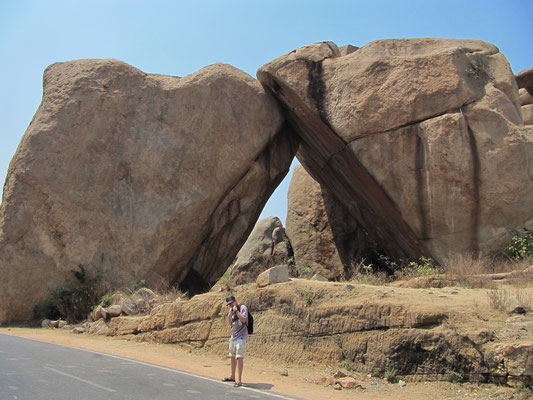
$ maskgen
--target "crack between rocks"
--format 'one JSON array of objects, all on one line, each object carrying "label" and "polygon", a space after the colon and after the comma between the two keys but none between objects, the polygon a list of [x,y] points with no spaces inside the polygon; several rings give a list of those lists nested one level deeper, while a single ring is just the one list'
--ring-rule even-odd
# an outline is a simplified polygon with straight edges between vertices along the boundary
[{"label": "crack between rocks", "polygon": [[463,117],[467,127],[470,149],[472,157],[472,187],[473,185],[472,196],[473,206],[471,218],[471,244],[474,254],[479,254],[479,242],[480,220],[480,188],[481,184],[480,177],[480,158],[476,138],[467,118],[460,109],[461,114]]},{"label": "crack between rocks", "polygon": [[[363,134],[352,140],[348,142],[345,142],[347,147],[348,146],[355,141],[365,138],[369,136],[390,133],[397,130],[408,127],[413,126],[432,119],[451,113],[460,113],[464,116],[462,113],[461,109],[466,106],[473,104],[481,98],[479,97],[471,101],[467,102],[456,108],[449,110],[444,111],[440,113],[437,113],[426,118],[411,122],[388,129],[387,130],[371,132]],[[340,150],[332,155],[328,160],[326,164],[329,163],[329,160],[339,153],[344,150]]]},{"label": "crack between rocks", "polygon": [[[213,229],[213,216],[232,191],[238,186],[249,173],[253,167],[268,151],[278,137],[280,133],[284,131],[286,126],[287,122],[284,122],[276,133],[260,152],[248,169],[246,169],[220,197],[213,210],[206,222],[208,229],[201,243],[197,248],[197,250],[190,259],[186,263],[187,266],[192,265],[197,258],[200,251],[212,237]],[[269,175],[270,169],[270,155],[266,161],[267,167],[267,175]],[[182,274],[182,281],[194,267],[193,265],[192,267],[188,268],[186,273]],[[181,280],[179,278],[175,281]]]}]

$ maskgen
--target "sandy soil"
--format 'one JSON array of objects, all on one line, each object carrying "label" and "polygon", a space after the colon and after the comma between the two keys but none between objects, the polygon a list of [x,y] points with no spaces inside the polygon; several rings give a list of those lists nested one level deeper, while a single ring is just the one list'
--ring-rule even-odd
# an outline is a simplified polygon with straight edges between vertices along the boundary
[{"label": "sandy soil", "polygon": [[[256,388],[303,399],[315,400],[376,399],[411,399],[415,400],[442,399],[528,399],[531,394],[520,390],[492,385],[458,384],[442,382],[409,383],[404,387],[367,376],[355,376],[364,389],[351,389],[335,390],[331,387],[314,384],[318,377],[327,376],[332,372],[316,367],[288,367],[270,364],[258,358],[246,357],[243,378],[245,386]],[[112,354],[194,373],[200,375],[220,379],[229,374],[229,361],[223,355],[217,356],[202,350],[185,347],[135,341],[134,337],[128,338],[119,338],[98,336],[85,334],[77,335],[68,330],[29,328],[5,327],[0,329],[1,333],[19,336]],[[280,372],[287,372],[288,376],[283,376]]]}]

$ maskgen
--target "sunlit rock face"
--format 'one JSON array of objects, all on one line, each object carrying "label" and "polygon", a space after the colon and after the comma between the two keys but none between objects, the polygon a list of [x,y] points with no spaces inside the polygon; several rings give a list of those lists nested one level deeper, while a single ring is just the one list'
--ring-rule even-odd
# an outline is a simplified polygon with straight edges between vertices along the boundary
[{"label": "sunlit rock face", "polygon": [[68,285],[77,266],[83,263],[89,275],[98,277],[113,287],[120,288],[143,279],[153,283],[163,280],[193,291],[207,287],[223,274],[252,229],[267,199],[288,171],[295,151],[278,105],[254,78],[231,66],[222,64],[211,65],[183,78],[145,73],[118,60],[79,60],[51,65],[45,72],[43,99],[11,163],[5,186],[0,221],[0,322],[30,318],[34,305],[58,285]]},{"label": "sunlit rock face", "polygon": [[340,51],[334,43],[324,42],[302,47],[268,63],[259,69],[257,76],[262,83],[282,104],[301,141],[297,156],[308,172],[334,195],[387,254],[397,258],[431,257],[439,261],[454,253],[494,253],[502,250],[516,228],[533,228],[533,130],[523,123],[517,84],[508,62],[495,46],[478,40],[426,39],[377,40],[350,52]]}]

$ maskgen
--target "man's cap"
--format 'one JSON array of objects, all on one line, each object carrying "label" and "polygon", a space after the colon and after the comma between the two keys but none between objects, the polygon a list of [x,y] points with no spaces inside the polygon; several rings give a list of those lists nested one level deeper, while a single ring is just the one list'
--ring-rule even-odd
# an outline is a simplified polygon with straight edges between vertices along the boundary
[{"label": "man's cap", "polygon": [[235,302],[235,297],[233,296],[228,296],[227,298],[226,296],[226,301],[227,305],[231,304],[234,300]]}]

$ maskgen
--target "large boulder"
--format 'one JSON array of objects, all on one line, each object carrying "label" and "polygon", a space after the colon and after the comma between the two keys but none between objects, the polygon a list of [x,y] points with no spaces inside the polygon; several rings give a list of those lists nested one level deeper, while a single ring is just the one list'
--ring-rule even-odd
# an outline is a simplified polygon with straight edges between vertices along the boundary
[{"label": "large boulder", "polygon": [[378,40],[343,56],[334,43],[326,42],[302,47],[259,68],[258,78],[285,106],[287,114],[301,141],[297,156],[313,177],[330,190],[386,253],[395,258],[414,258],[428,256],[440,261],[454,253],[492,253],[502,250],[514,230],[522,227],[533,228],[533,136],[532,129],[523,125],[517,84],[508,62],[495,46],[478,40],[428,39]]},{"label": "large boulder", "polygon": [[523,88],[527,90],[529,94],[533,95],[533,68],[529,68],[522,71],[515,75],[516,80],[519,88]]},{"label": "large boulder", "polygon": [[262,273],[272,267],[281,264],[286,264],[292,256],[292,248],[281,221],[277,217],[271,216],[258,221],[252,231],[242,248],[240,249],[230,274],[230,283],[237,285],[255,282],[257,277]]},{"label": "large boulder", "polygon": [[521,105],[522,105],[521,110],[523,121],[525,125],[533,125],[533,68],[529,68],[520,72],[515,76],[519,89],[519,93]]},{"label": "large boulder", "polygon": [[297,270],[308,271],[305,275],[310,276],[317,273],[331,280],[350,277],[352,266],[363,253],[366,245],[366,236],[356,221],[328,190],[313,179],[305,170],[302,165],[297,165],[294,170],[290,183],[287,197],[288,201],[287,208],[286,231],[293,249],[295,266]]},{"label": "large boulder", "polygon": [[163,279],[193,291],[207,287],[222,275],[246,239],[271,193],[287,173],[295,150],[278,106],[255,79],[232,66],[221,64],[211,65],[183,78],[145,73],[118,60],[81,60],[50,65],[45,71],[43,99],[11,163],[5,185],[0,220],[0,322],[29,318],[34,305],[57,285],[68,285],[75,267],[83,263],[88,274],[102,276],[111,286],[120,287],[142,279],[152,283]]}]

